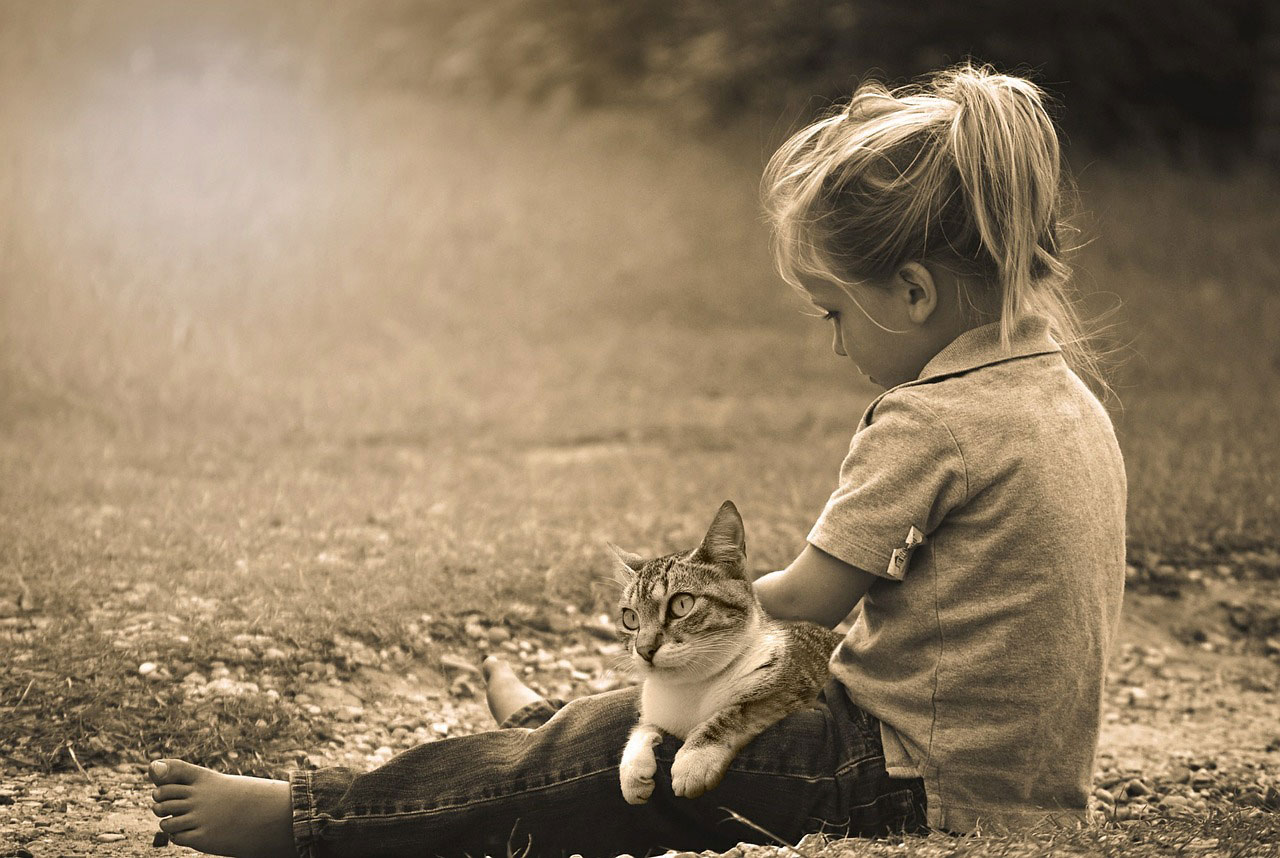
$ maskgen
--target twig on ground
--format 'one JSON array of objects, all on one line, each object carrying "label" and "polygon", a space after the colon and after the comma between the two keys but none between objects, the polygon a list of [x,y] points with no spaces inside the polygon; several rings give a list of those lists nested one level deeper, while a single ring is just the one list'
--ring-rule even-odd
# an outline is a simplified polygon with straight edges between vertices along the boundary
[{"label": "twig on ground", "polygon": [[726,812],[735,820],[768,837],[800,858],[810,858],[783,839],[731,809],[723,806],[720,809]]},{"label": "twig on ground", "polygon": [[65,746],[74,764],[87,781],[92,787],[95,783],[84,767],[81,764],[76,755],[73,747],[71,743],[67,742]]},{"label": "twig on ground", "polygon": [[18,700],[14,706],[14,709],[19,708],[26,698],[34,683],[34,676],[28,683]]}]

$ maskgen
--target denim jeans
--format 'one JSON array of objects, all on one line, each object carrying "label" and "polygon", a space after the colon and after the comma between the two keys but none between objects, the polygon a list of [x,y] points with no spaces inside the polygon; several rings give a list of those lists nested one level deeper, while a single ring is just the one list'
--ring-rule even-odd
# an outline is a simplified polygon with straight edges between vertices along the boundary
[{"label": "denim jeans", "polygon": [[[366,774],[335,768],[292,774],[293,828],[299,854],[308,858],[378,858],[382,856],[503,856],[527,852],[528,858],[569,855],[600,856],[728,849],[739,842],[769,842],[769,834],[793,844],[810,831],[861,837],[925,829],[925,799],[922,781],[887,777],[877,721],[850,701],[839,682],[831,679],[814,708],[796,712],[769,728],[739,753],[719,786],[695,800],[676,797],[671,790],[670,764],[681,743],[669,736],[655,748],[659,763],[654,793],[645,805],[626,804],[619,786],[619,761],[630,730],[637,723],[639,688],[628,688],[560,704],[541,700],[521,709],[496,731],[441,740],[410,749]],[[732,818],[730,809],[759,828]]]}]

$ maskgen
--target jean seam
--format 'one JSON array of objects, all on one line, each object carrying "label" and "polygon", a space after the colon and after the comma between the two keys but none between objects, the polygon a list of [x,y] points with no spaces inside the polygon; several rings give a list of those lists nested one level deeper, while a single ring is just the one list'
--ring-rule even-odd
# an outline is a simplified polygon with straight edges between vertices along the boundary
[{"label": "jean seam", "polygon": [[316,829],[318,821],[313,789],[313,779],[310,772],[294,772],[290,780],[290,787],[292,807],[292,831],[296,852],[302,858],[314,855],[313,843],[318,833]]},{"label": "jean seam", "polygon": [[575,776],[536,786],[527,787],[498,795],[450,804],[444,804],[433,807],[416,810],[397,811],[393,813],[345,813],[339,818],[330,818],[330,824],[341,824],[350,821],[357,821],[381,819],[395,819],[419,817],[481,805],[508,799],[514,796],[532,793],[552,788],[615,770],[616,763],[605,768],[583,773]]}]

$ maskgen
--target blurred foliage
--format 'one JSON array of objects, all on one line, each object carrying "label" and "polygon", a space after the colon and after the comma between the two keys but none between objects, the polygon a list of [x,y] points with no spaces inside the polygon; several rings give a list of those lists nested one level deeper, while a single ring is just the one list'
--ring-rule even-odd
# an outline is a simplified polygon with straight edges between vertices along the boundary
[{"label": "blurred foliage", "polygon": [[1209,5],[1198,0],[1046,0],[1033,4],[1004,0],[897,2],[893,0],[761,0],[729,4],[706,0],[646,0],[624,4],[589,0],[500,0],[467,7],[449,30],[440,70],[454,83],[481,84],[493,92],[568,99],[584,105],[638,100],[668,102],[699,118],[721,118],[744,112],[810,111],[848,94],[865,75],[900,81],[967,57],[1033,76],[1070,107],[1061,119],[1070,132],[1099,148],[1158,145],[1176,152],[1238,151],[1255,143],[1261,125],[1274,123],[1276,34],[1263,0],[1227,0]]}]

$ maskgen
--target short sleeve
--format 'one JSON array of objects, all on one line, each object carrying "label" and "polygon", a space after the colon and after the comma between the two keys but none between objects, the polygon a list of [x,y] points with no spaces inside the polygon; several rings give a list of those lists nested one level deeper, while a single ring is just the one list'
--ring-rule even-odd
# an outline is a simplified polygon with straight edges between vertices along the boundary
[{"label": "short sleeve", "polygon": [[908,570],[911,553],[936,529],[948,512],[963,503],[967,494],[967,480],[962,454],[947,424],[918,397],[904,391],[885,395],[873,408],[869,421],[855,434],[840,471],[840,482],[806,539],[817,548],[869,573],[900,581]]}]

